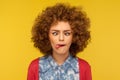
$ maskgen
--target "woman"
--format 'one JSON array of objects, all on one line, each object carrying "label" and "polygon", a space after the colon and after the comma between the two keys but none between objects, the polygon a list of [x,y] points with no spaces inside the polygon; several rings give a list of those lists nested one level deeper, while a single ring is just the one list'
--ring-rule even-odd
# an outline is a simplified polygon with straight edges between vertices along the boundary
[{"label": "woman", "polygon": [[84,60],[81,59],[77,57],[76,56],[77,53],[83,51],[84,49],[87,45],[90,39],[90,32],[88,29],[90,25],[90,23],[89,19],[86,15],[84,11],[83,12],[81,8],[71,7],[71,6],[59,3],[51,7],[48,7],[38,16],[32,29],[32,41],[34,42],[34,46],[38,48],[44,55],[45,56],[36,59],[32,61],[29,67],[28,71],[28,75],[27,80],[92,80],[91,73],[90,65]]}]

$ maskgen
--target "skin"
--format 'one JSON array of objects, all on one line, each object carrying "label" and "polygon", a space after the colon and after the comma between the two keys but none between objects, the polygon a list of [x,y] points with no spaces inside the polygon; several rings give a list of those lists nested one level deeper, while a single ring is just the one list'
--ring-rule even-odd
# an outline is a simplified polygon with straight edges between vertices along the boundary
[{"label": "skin", "polygon": [[72,30],[69,23],[68,22],[60,21],[56,24],[51,26],[50,30],[49,31],[49,39],[51,43],[53,51],[52,55],[55,60],[58,64],[58,65],[62,65],[69,55],[69,49],[72,42],[73,34],[72,35]]}]

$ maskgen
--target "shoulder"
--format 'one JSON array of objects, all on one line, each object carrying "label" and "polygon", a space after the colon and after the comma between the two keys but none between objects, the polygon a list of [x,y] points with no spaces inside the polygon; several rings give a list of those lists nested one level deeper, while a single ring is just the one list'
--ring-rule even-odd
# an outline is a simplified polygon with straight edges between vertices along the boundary
[{"label": "shoulder", "polygon": [[[38,58],[37,58],[31,61],[31,62],[29,66],[29,70],[35,72],[33,71],[38,71],[39,67],[43,66],[47,66],[48,62],[47,58],[43,56]],[[40,64],[40,65],[39,66],[39,64]]]},{"label": "shoulder", "polygon": [[39,58],[37,58],[32,61],[31,62],[29,66],[29,67],[33,67],[38,66],[39,60]]},{"label": "shoulder", "polygon": [[78,58],[78,61],[80,69],[84,70],[82,71],[90,70],[91,68],[90,64],[85,60],[80,58]]},{"label": "shoulder", "polygon": [[29,71],[34,73],[34,72],[38,70],[39,58],[37,58],[32,61],[31,62],[29,66]]}]

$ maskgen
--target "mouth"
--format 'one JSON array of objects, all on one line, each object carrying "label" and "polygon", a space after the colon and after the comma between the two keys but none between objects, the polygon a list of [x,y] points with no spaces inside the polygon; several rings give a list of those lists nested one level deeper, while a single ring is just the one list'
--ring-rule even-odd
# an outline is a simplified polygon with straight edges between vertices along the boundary
[{"label": "mouth", "polygon": [[65,46],[65,44],[56,44],[55,48],[57,49]]}]

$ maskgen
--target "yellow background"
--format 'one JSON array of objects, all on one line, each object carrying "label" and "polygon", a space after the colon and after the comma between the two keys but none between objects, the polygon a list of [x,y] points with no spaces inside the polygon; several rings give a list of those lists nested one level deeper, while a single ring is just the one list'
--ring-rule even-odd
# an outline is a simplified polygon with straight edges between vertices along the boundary
[{"label": "yellow background", "polygon": [[120,0],[0,0],[0,80],[26,80],[27,75],[27,71],[29,63],[34,59],[40,56],[42,56],[41,55],[37,49],[33,47],[33,43],[31,41],[31,28],[37,15],[46,7],[54,4],[57,2],[67,2],[78,7],[80,4],[87,13],[91,20],[91,32],[92,38],[91,42],[85,50],[81,53],[78,56],[86,60],[91,64],[92,70],[93,80],[120,80],[120,29]]}]

